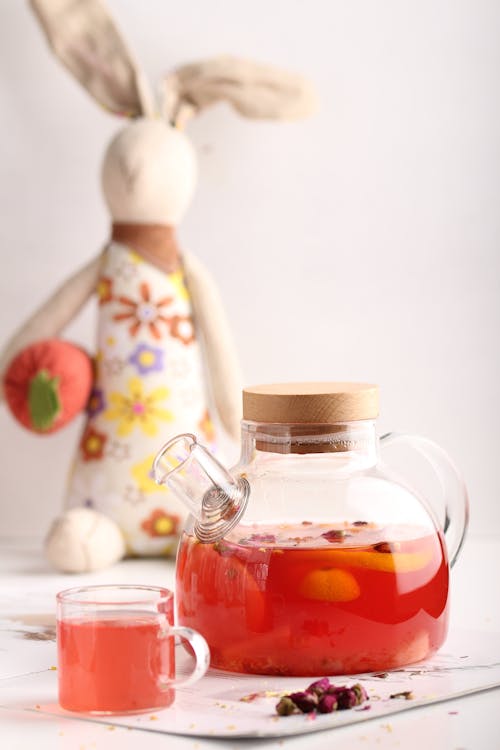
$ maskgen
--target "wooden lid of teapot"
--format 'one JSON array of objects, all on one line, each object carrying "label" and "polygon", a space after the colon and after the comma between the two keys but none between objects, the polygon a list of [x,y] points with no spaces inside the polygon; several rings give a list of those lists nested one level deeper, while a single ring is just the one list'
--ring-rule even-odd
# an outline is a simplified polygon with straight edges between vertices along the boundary
[{"label": "wooden lid of teapot", "polygon": [[341,422],[373,419],[378,416],[379,404],[379,390],[377,385],[365,383],[333,382],[314,382],[310,383],[286,383],[251,386],[243,390],[243,419],[256,422],[273,423],[331,424]]}]

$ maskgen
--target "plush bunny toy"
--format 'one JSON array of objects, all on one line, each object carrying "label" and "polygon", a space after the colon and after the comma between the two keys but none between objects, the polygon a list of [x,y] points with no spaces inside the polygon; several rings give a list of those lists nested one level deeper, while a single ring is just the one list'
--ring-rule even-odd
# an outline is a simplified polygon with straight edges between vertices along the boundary
[{"label": "plush bunny toy", "polygon": [[112,113],[133,119],[106,148],[102,171],[102,187],[112,221],[111,236],[103,252],[64,283],[14,335],[0,358],[0,372],[4,373],[14,356],[40,340],[48,347],[94,292],[98,296],[99,312],[94,382],[88,406],[88,417],[71,474],[65,511],[54,523],[46,541],[46,554],[57,569],[75,572],[103,568],[127,554],[146,555],[170,554],[175,547],[184,511],[168,490],[155,485],[150,473],[153,457],[160,444],[179,432],[202,432],[206,441],[215,442],[214,429],[209,415],[207,393],[211,396],[220,424],[231,436],[238,436],[240,413],[240,386],[238,368],[218,295],[204,268],[189,254],[180,255],[175,230],[189,204],[196,183],[196,159],[192,145],[181,129],[190,117],[222,99],[230,103],[242,115],[253,118],[294,119],[310,114],[314,96],[302,78],[243,60],[223,57],[181,67],[166,78],[162,107],[157,107],[145,80],[103,4],[98,0],[32,0],[31,4],[57,57],[99,103]]}]

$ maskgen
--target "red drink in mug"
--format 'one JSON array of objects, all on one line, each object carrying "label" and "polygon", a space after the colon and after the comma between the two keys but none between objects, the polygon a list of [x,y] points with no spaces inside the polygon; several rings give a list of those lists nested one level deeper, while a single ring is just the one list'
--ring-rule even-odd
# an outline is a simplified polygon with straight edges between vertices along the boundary
[{"label": "red drink in mug", "polygon": [[[143,586],[99,586],[71,589],[58,594],[57,642],[58,650],[59,704],[70,711],[98,714],[133,713],[167,708],[174,700],[176,685],[194,682],[204,674],[208,666],[209,654],[205,641],[200,635],[188,628],[173,628],[173,594],[166,589]],[[175,676],[175,636],[189,640],[196,657],[196,666],[188,679],[178,680]]]}]

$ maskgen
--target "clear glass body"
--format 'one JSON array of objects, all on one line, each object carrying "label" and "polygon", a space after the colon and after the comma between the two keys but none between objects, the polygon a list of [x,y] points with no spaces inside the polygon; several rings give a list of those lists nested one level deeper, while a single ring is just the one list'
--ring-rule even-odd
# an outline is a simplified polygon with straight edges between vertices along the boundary
[{"label": "clear glass body", "polygon": [[[57,635],[59,703],[65,710],[94,714],[129,714],[165,708],[174,701],[174,685],[195,681],[205,673],[210,657],[204,639],[189,628],[173,627],[174,613],[172,592],[163,588],[126,585],[101,585],[69,589],[57,594]],[[174,636],[189,640],[196,659],[196,666],[190,676],[183,680],[176,680]]]},{"label": "clear glass body", "polygon": [[[210,643],[212,667],[238,672],[292,675],[342,674],[384,670],[425,659],[442,645],[447,633],[449,564],[438,512],[381,464],[373,420],[331,425],[278,425],[243,422],[241,459],[230,473],[249,482],[250,492],[244,515],[222,540],[207,544],[196,538],[194,517],[188,523],[179,548],[177,567],[177,615],[179,623],[198,629]],[[462,518],[461,542],[466,527]]]}]

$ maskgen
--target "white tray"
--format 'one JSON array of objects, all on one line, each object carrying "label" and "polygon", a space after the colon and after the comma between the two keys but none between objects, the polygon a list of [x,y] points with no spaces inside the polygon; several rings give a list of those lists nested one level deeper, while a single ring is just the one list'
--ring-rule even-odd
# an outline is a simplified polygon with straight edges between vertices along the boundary
[{"label": "white tray", "polygon": [[[57,679],[55,642],[26,638],[23,632],[32,632],[37,629],[21,623],[14,628],[9,620],[9,630],[0,628],[0,681],[0,707],[42,712],[71,720],[75,718],[156,732],[209,737],[273,737],[309,733],[383,717],[399,712],[500,686],[500,634],[466,631],[452,633],[441,651],[432,659],[407,668],[390,672],[383,678],[366,675],[330,677],[336,685],[362,683],[370,696],[370,701],[359,708],[322,715],[309,714],[281,717],[276,714],[275,707],[280,693],[304,689],[314,678],[287,678],[237,675],[212,671],[191,688],[178,689],[175,703],[167,709],[150,714],[136,716],[88,717],[63,711],[57,704]],[[412,699],[390,698],[390,694],[411,691]],[[17,663],[17,677],[10,676]]]}]

